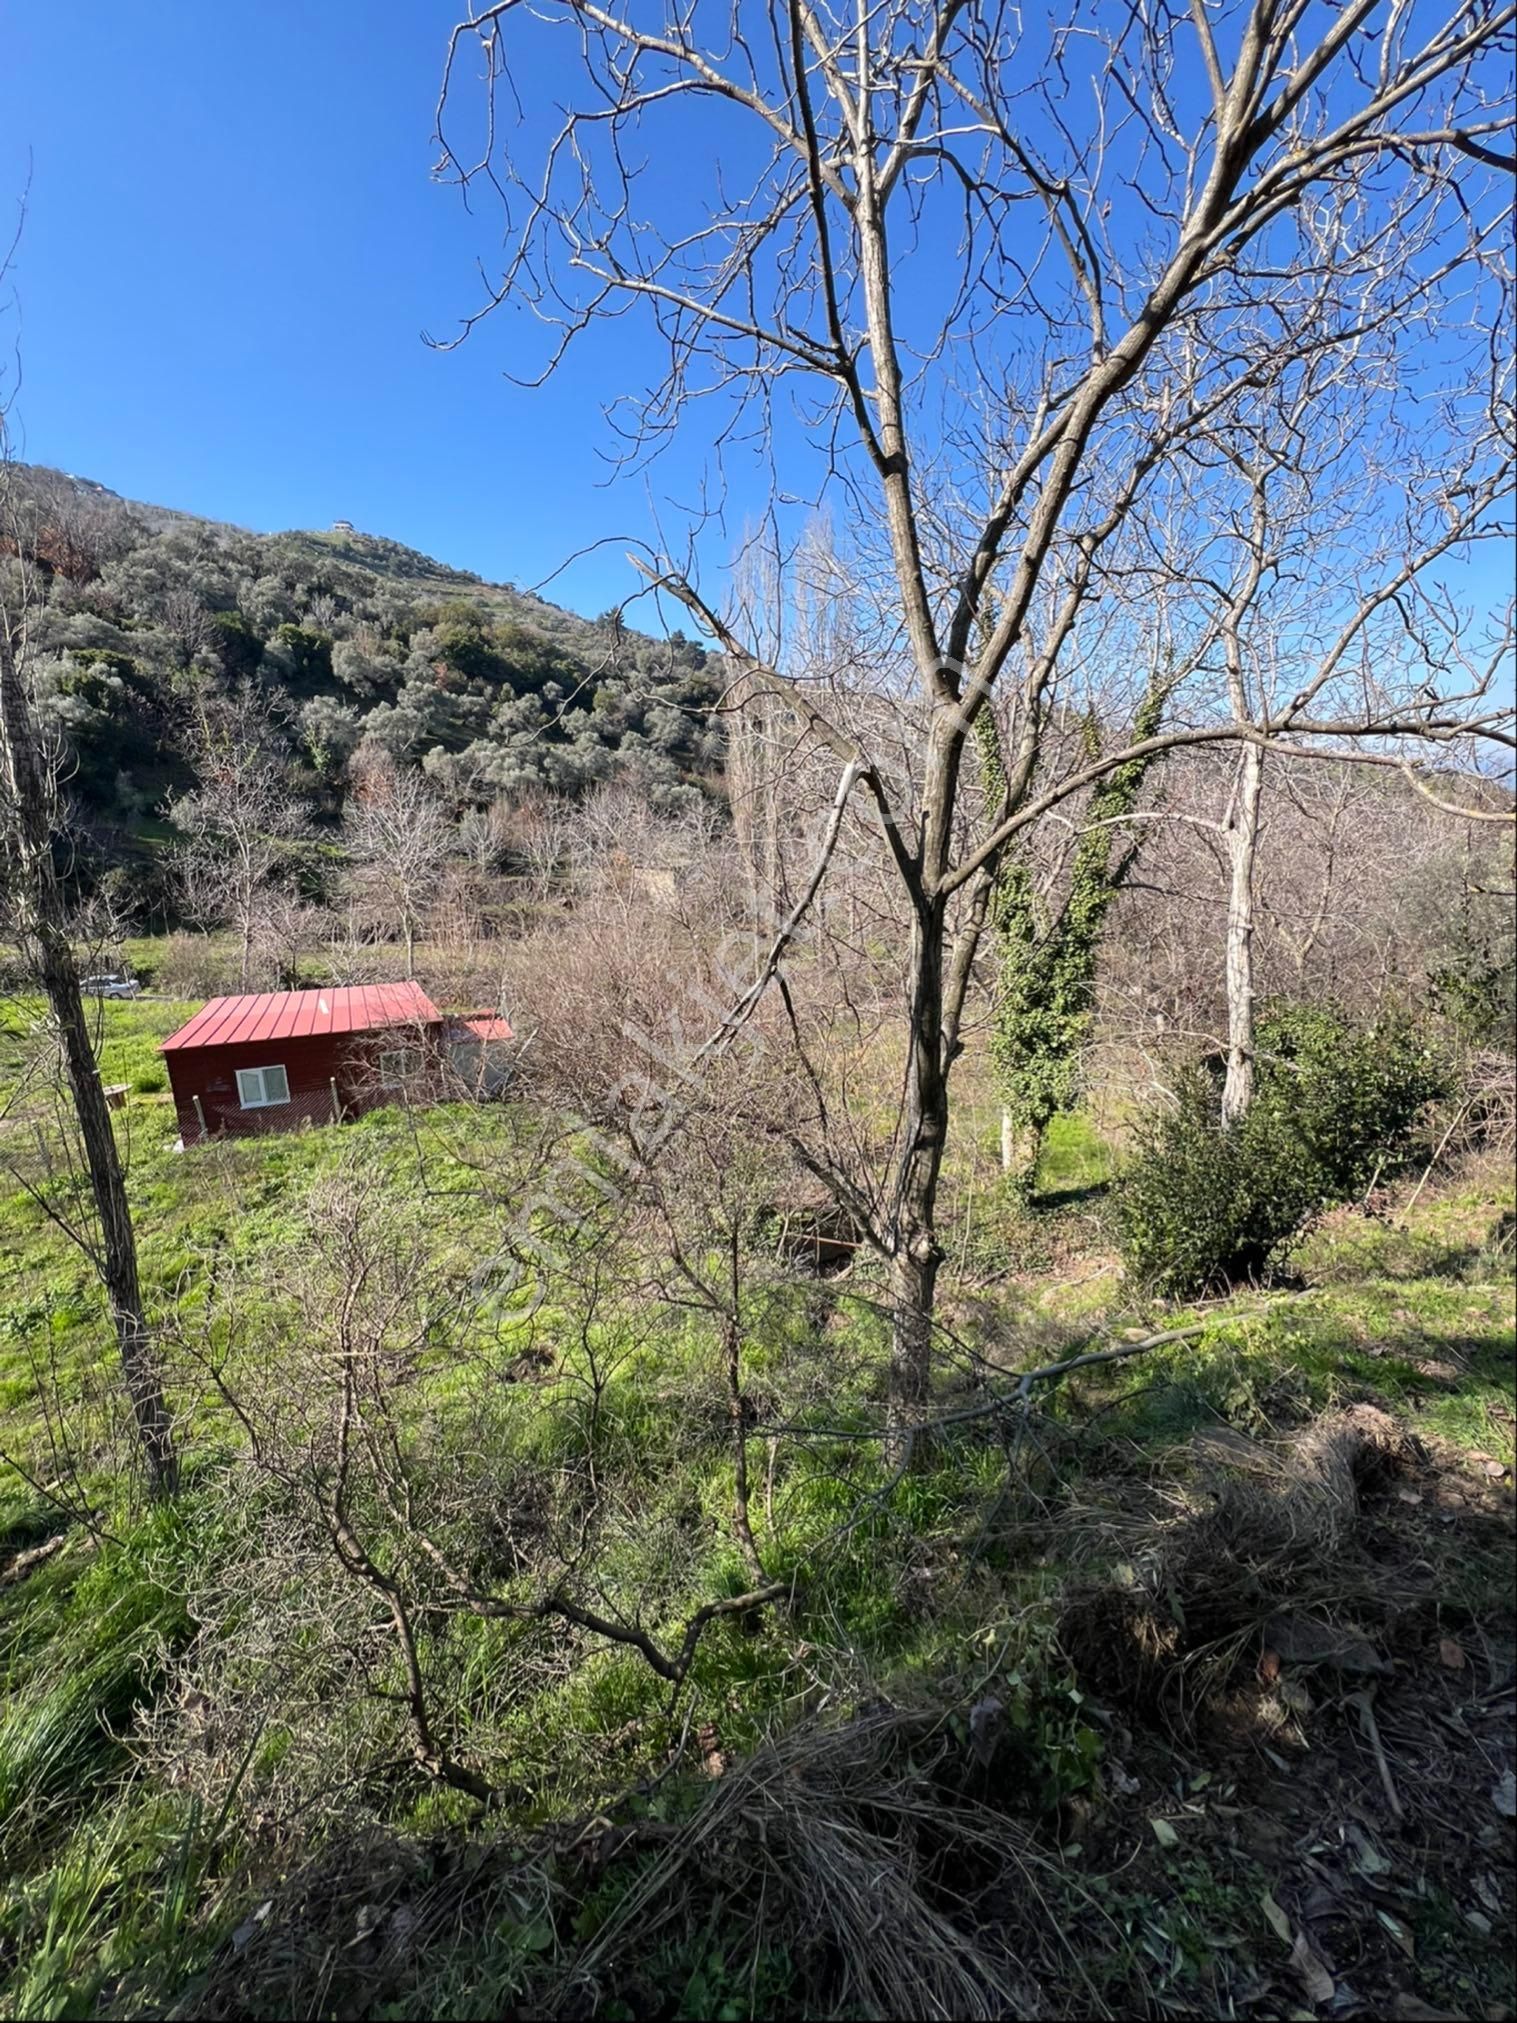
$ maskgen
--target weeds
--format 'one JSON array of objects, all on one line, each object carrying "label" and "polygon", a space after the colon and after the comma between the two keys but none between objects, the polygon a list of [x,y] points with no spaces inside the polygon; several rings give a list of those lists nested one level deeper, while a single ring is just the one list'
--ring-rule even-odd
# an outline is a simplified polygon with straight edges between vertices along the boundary
[{"label": "weeds", "polygon": [[[405,1117],[377,1112],[349,1130],[173,1155],[162,1095],[134,1091],[132,1178],[161,1325],[197,1352],[176,1367],[200,1462],[178,1511],[141,1514],[110,1479],[108,1443],[81,1442],[80,1478],[99,1536],[15,1483],[0,1513],[0,1848],[0,2006],[21,2015],[367,2013],[858,2014],[877,2008],[1131,2013],[1149,2001],[1239,1999],[1233,1942],[1248,1948],[1254,1871],[1239,1859],[1189,1851],[1136,1897],[1102,1881],[1134,1855],[1107,1842],[1144,1749],[1059,1638],[1072,1593],[1112,1556],[1141,1571],[1145,1546],[1130,1528],[1115,1555],[1092,1539],[1084,1512],[1173,1521],[1197,1435],[1219,1427],[1268,1445],[1351,1405],[1374,1404],[1444,1454],[1512,1458],[1512,1297],[1500,1237],[1508,1199],[1487,1175],[1424,1193],[1410,1226],[1353,1212],[1329,1215],[1299,1245],[1297,1290],[1163,1313],[1117,1280],[1088,1219],[1101,1174],[1090,1145],[1049,1135],[1042,1204],[1003,1220],[990,1205],[967,1261],[947,1413],[1033,1366],[1136,1331],[1196,1324],[1200,1336],[1068,1379],[1009,1447],[989,1417],[963,1420],[907,1478],[890,1483],[874,1442],[885,1340],[866,1259],[831,1284],[789,1282],[763,1253],[745,1261],[735,1393],[721,1241],[681,1225],[701,1294],[682,1305],[646,1278],[649,1231],[573,1250],[537,1312],[507,1301],[483,1332],[445,1301],[395,1355],[386,1419],[437,1548],[477,1591],[528,1604],[555,1591],[671,1650],[695,1609],[747,1590],[734,1435],[744,1440],[753,1547],[783,1604],[711,1620],[675,1693],[640,1654],[565,1618],[471,1614],[392,1509],[402,1477],[370,1470],[351,1507],[382,1568],[411,1596],[423,1681],[455,1751],[493,1788],[491,1809],[416,1776],[391,1619],[343,1580],[320,1531],[300,1532],[227,1401],[252,1385],[258,1436],[325,1453],[334,1298],[289,1306],[290,1261],[310,1258],[312,1196],[354,1161],[406,1234],[390,1253],[442,1288],[467,1278],[493,1211],[478,1168],[501,1190],[528,1137],[507,1113],[470,1112],[472,1144],[440,1134],[423,1169]],[[0,1290],[0,1444],[36,1454],[36,1368],[77,1402],[99,1357],[101,1316],[30,1204],[0,1205],[13,1249]],[[1394,1630],[1399,1665],[1445,1636],[1499,1636],[1509,1547],[1490,1513],[1444,1505],[1415,1471],[1419,1552],[1433,1574]],[[1057,1285],[1006,1277],[1007,1254],[1030,1230],[1061,1265]],[[1237,1632],[1191,1604],[1188,1635],[1247,1670]],[[1378,1532],[1388,1577],[1410,1582]]]}]

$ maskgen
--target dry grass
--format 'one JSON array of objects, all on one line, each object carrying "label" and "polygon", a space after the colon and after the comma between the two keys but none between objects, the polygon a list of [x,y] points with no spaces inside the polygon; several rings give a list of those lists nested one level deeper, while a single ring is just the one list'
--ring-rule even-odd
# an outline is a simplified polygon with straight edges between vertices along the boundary
[{"label": "dry grass", "polygon": [[[724,1900],[724,1930],[743,1920],[742,1950],[751,1958],[778,1942],[809,1964],[808,1978],[829,1989],[825,2013],[934,2018],[1026,2017],[1037,2013],[1036,1978],[1025,1934],[1040,1924],[1039,1861],[1028,1838],[1001,1814],[950,1793],[941,1774],[951,1749],[940,1718],[883,1710],[833,1730],[801,1730],[755,1755],[716,1786],[710,1798],[624,1897],[616,1913],[568,1968],[556,2007],[573,2011],[618,1985],[628,1957],[688,1918],[691,1899],[715,1881]],[[979,1872],[982,1893],[1012,1888],[1030,1914],[991,1936],[963,1892],[963,1877]]]},{"label": "dry grass", "polygon": [[[1161,1476],[1069,1511],[1065,1535],[1075,1560],[1102,1563],[1105,1578],[1076,1584],[1061,1618],[1061,1638],[1083,1679],[1115,1700],[1184,1723],[1245,1658],[1293,1635],[1302,1648],[1315,1638],[1322,1649],[1372,1670],[1361,1617],[1395,1601],[1397,1591],[1382,1593],[1374,1562],[1351,1548],[1364,1490],[1415,1463],[1423,1450],[1388,1413],[1362,1403],[1325,1416],[1276,1443],[1257,1442],[1226,1428],[1208,1429],[1194,1438]],[[1383,1582],[1399,1584],[1399,1573],[1387,1567]]]},{"label": "dry grass", "polygon": [[[296,1872],[258,1917],[245,1921],[179,2013],[222,2020],[306,2012],[337,2017],[418,2013],[412,1980],[424,1965],[428,1991],[449,1980],[448,1953],[459,1955],[459,1987],[498,1990],[516,2013],[577,2018],[662,2000],[673,1960],[702,1955],[710,1934],[740,1981],[769,1957],[783,1960],[791,2011],[820,2017],[1023,2018],[1049,2013],[1044,1980],[1079,1985],[1081,1965],[1062,1935],[1072,1882],[1055,1855],[1039,1851],[1031,1833],[974,1790],[984,1774],[947,1715],[879,1707],[841,1725],[797,1729],[714,1779],[690,1816],[676,1823],[605,1816],[545,1837],[531,1849],[484,1837],[454,1849],[439,1868],[440,1846],[376,1839]],[[748,1987],[730,1988],[742,2014],[764,2013]],[[497,1934],[494,1958],[481,1959],[481,1935]],[[1107,2013],[1091,1988],[1089,2013]]]}]

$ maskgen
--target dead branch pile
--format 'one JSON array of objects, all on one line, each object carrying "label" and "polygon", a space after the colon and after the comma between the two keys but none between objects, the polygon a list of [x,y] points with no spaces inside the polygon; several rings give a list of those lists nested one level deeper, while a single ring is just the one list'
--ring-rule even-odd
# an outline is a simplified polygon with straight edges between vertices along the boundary
[{"label": "dead branch pile", "polygon": [[[974,1775],[945,1715],[880,1707],[839,1726],[801,1728],[724,1771],[683,1821],[601,1819],[550,1833],[533,1849],[482,1835],[470,1844],[351,1840],[297,1872],[239,1926],[183,2014],[223,2020],[280,2013],[365,2016],[401,1994],[423,1962],[432,1984],[454,1950],[462,1974],[518,2013],[577,2017],[654,1998],[670,1959],[719,1950],[744,1978],[767,1958],[783,1959],[787,1991],[810,2015],[1009,2019],[1040,2014],[1039,1974],[1074,1965],[1043,1897],[1059,1886],[1057,1869],[1016,1822],[964,1792]],[[614,1906],[601,1922],[580,1916],[590,1896]],[[480,1958],[480,1935],[495,1932],[498,1957]]]},{"label": "dead branch pile", "polygon": [[1192,1439],[1168,1482],[1147,1486],[1130,1506],[1075,1510],[1070,1535],[1082,1556],[1105,1559],[1105,1578],[1076,1586],[1061,1617],[1061,1640],[1084,1680],[1121,1703],[1182,1714],[1248,1651],[1295,1649],[1299,1660],[1370,1672],[1383,1668],[1352,1612],[1372,1596],[1373,1569],[1344,1563],[1365,1488],[1415,1461],[1417,1444],[1393,1418],[1373,1406],[1358,1404],[1320,1419],[1278,1443],[1260,1443],[1226,1428],[1209,1429]]},{"label": "dead branch pile", "polygon": [[807,1978],[828,1984],[826,2013],[947,2018],[1025,2017],[1038,2012],[1034,1983],[1017,1947],[1026,1934],[1003,1927],[992,1942],[969,1905],[951,1896],[942,1877],[980,1874],[1004,1902],[1008,1877],[1029,1909],[1026,1931],[1037,1925],[1032,1844],[1007,1817],[956,1796],[938,1772],[955,1749],[943,1734],[943,1719],[886,1709],[831,1730],[805,1729],[759,1752],[715,1786],[710,1798],[621,1901],[614,1916],[572,1964],[563,1987],[564,2007],[575,2014],[619,1985],[628,1955],[662,1933],[676,1938],[713,1880],[724,1902],[722,1926],[740,1957],[755,1958],[777,1943],[811,1964]]}]

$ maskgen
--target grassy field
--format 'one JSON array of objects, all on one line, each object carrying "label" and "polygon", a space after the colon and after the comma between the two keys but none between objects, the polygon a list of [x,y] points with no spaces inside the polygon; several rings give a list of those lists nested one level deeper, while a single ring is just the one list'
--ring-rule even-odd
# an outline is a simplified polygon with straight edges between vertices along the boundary
[{"label": "grassy field", "polygon": [[[826,1999],[863,2014],[889,1990],[838,1989],[834,1955],[848,1935],[785,1894],[805,1872],[842,1920],[859,1849],[899,1860],[878,1808],[909,1800],[923,1844],[991,1814],[1037,1915],[995,1896],[1011,1883],[959,1849],[956,1889],[980,1923],[1059,1927],[1022,1965],[1055,2013],[1279,2013],[1303,1994],[1261,1899],[1303,1931],[1310,1872],[1240,1828],[1269,1813],[1371,1832],[1375,1894],[1354,1901],[1362,1980],[1446,2004],[1510,2000],[1499,1921],[1511,1902],[1510,1839],[1471,1858],[1498,1900],[1493,1914],[1428,1820],[1421,1853],[1384,1810],[1373,1757],[1331,1692],[1262,1716],[1250,1657],[1197,1722],[1102,1672],[1080,1625],[1172,1531],[1200,1434],[1267,1443],[1369,1402],[1424,1443],[1368,1510],[1370,1545],[1341,1565],[1340,1607],[1396,1657],[1399,1686],[1465,1692],[1435,1712],[1469,1722],[1511,1658],[1509,1502],[1514,1420],[1511,1184],[1476,1170],[1429,1187],[1406,1216],[1331,1215],[1299,1247],[1292,1286],[1173,1311],[1124,1287],[1101,1221],[1114,1154],[1080,1119],[1051,1132],[1031,1211],[964,1188],[973,1225],[950,1235],[946,1306],[954,1332],[1006,1371],[1159,1328],[1197,1332],[1059,1386],[1011,1451],[993,1423],[970,1419],[905,1480],[891,1483],[869,1444],[886,1345],[866,1268],[832,1284],[767,1278],[745,1321],[745,1382],[763,1424],[821,1430],[753,1442],[756,1545],[790,1601],[710,1630],[679,1696],[633,1651],[560,1624],[421,1611],[425,1671],[462,1750],[497,1790],[490,1809],[415,1775],[389,1647],[319,1556],[277,1558],[290,1508],[255,1470],[215,1383],[247,1318],[270,1385],[305,1370],[288,1275],[318,1269],[334,1185],[418,1247],[406,1267],[454,1287],[499,1240],[532,1133],[509,1109],[377,1112],[353,1126],[178,1153],[156,1045],[188,1008],[155,1000],[100,1007],[101,1074],[133,1090],[119,1119],[149,1296],[164,1337],[189,1462],[183,1497],[153,1510],[124,1479],[111,1346],[89,1270],[56,1221],[23,1095],[30,1044],[24,1010],[0,1036],[0,1157],[11,1161],[0,1221],[0,2013],[34,2017],[180,2013],[470,2015],[579,1991],[587,2014],[750,2015]],[[507,1304],[492,1320],[497,1385],[471,1391],[459,1338],[431,1331],[410,1356],[401,1433],[438,1498],[478,1468],[497,1486],[506,1557],[544,1524],[550,1486],[597,1471],[595,1598],[669,1646],[693,1608],[749,1584],[730,1531],[734,1468],[714,1336],[700,1314],[639,1299],[631,1252],[617,1251],[628,1282],[601,1306]],[[1410,1794],[1450,1767],[1393,1725],[1410,1717],[1387,1686],[1386,1745]],[[985,1757],[970,1717],[995,1699],[998,1740]],[[1397,1596],[1374,1589],[1375,1565],[1396,1565]],[[322,1328],[319,1278],[301,1314]]]},{"label": "grassy field", "polygon": [[[181,991],[202,997],[239,991],[239,949],[235,936],[223,933],[128,936],[104,959],[108,967],[117,963],[149,993],[169,996]],[[490,998],[497,976],[501,943],[486,937],[468,951],[449,944],[417,940],[413,964],[415,977],[442,999],[450,999],[453,985],[465,985],[457,1009]],[[319,946],[300,953],[294,966],[302,985],[403,980],[411,974],[404,940],[370,942],[338,952]],[[506,911],[499,930],[519,932],[537,909],[525,902]]]}]

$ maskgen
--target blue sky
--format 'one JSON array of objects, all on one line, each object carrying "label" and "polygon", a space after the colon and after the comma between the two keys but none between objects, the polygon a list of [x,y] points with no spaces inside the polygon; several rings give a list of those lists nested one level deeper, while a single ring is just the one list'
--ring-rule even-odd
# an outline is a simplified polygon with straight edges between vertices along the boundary
[{"label": "blue sky", "polygon": [[[430,180],[434,105],[454,0],[113,0],[109,7],[64,8],[52,0],[10,0],[0,71],[0,203],[11,208],[31,177],[29,218],[14,274],[25,381],[17,411],[23,456],[98,479],[120,493],[263,529],[326,525],[339,516],[494,579],[535,585],[593,540],[608,545],[558,576],[547,594],[594,614],[634,587],[620,541],[681,528],[684,507],[701,496],[708,413],[643,477],[609,479],[602,405],[656,377],[665,358],[642,318],[630,315],[595,333],[541,390],[512,386],[505,369],[542,357],[517,311],[501,311],[455,352],[429,349],[421,332],[446,337],[480,300],[479,262],[490,268],[500,245],[499,215]],[[728,454],[729,518],[702,542],[707,566],[726,559],[767,479],[741,446]],[[1490,607],[1510,592],[1510,554],[1489,551],[1451,571],[1471,603]],[[710,177],[686,174],[696,129],[681,158],[659,169],[661,210],[697,202]],[[532,115],[554,95],[555,38],[539,42]]]},{"label": "blue sky", "polygon": [[[428,349],[421,332],[447,336],[478,299],[477,265],[500,241],[487,207],[470,217],[458,192],[430,182],[432,119],[452,0],[121,0],[80,11],[42,0],[10,0],[0,70],[0,199],[9,214],[31,174],[29,216],[15,271],[24,380],[18,411],[24,457],[94,478],[123,494],[262,529],[323,525],[340,516],[494,579],[533,584],[589,539],[648,530],[650,495],[690,496],[695,474],[677,460],[606,490],[599,408],[606,387],[625,388],[656,361],[627,322],[538,393],[516,390],[503,374],[514,344],[507,321],[493,321],[451,354]],[[593,613],[630,587],[616,545],[562,577],[549,595]]]}]

